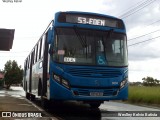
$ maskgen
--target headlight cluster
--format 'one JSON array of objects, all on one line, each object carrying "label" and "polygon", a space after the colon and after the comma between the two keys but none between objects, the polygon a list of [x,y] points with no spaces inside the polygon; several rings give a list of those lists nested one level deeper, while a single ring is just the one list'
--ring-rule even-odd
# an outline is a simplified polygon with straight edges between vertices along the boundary
[{"label": "headlight cluster", "polygon": [[60,84],[69,89],[70,88],[69,83],[68,81],[55,74],[53,74],[53,79]]},{"label": "headlight cluster", "polygon": [[122,81],[121,81],[120,85],[120,89],[122,89],[128,82],[128,77],[126,78]]}]

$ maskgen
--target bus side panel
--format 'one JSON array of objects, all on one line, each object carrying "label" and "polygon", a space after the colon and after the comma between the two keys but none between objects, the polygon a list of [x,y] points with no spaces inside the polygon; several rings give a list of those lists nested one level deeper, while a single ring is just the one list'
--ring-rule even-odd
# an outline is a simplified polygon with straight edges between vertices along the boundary
[{"label": "bus side panel", "polygon": [[33,65],[32,68],[32,94],[37,95],[39,94],[37,94],[38,92],[38,74],[37,67],[37,63]]},{"label": "bus side panel", "polygon": [[26,71],[26,75],[24,77],[24,90],[27,92],[29,92],[29,77],[30,69],[27,69]]},{"label": "bus side panel", "polygon": [[40,95],[47,97],[46,94],[47,96],[47,87],[48,71],[48,46],[46,34],[48,33],[44,34],[43,39],[44,42],[42,42],[42,46],[44,46],[40,49],[41,51],[41,59],[37,61],[35,61],[36,56],[35,58],[36,53],[35,55],[34,53],[33,62],[34,60],[34,65],[32,65],[32,71],[31,76],[32,74],[31,81],[31,92],[32,94],[38,96],[42,96]]},{"label": "bus side panel", "polygon": [[43,84],[42,89],[42,96],[48,97],[47,96],[47,87],[48,73],[48,50],[49,46],[47,42],[47,38],[48,32],[47,32],[44,37],[45,41],[44,42],[44,47],[43,62],[43,66],[42,81],[42,86]]},{"label": "bus side panel", "polygon": [[40,80],[42,83],[42,68],[43,70],[42,64],[43,60],[40,60],[32,66],[32,94],[38,96],[38,87],[40,83],[39,84]]}]

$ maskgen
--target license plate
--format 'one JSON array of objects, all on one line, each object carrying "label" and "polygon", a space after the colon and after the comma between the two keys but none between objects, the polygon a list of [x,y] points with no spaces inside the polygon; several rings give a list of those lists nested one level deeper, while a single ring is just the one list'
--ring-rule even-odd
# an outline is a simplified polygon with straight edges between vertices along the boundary
[{"label": "license plate", "polygon": [[103,92],[90,92],[90,96],[103,96]]}]

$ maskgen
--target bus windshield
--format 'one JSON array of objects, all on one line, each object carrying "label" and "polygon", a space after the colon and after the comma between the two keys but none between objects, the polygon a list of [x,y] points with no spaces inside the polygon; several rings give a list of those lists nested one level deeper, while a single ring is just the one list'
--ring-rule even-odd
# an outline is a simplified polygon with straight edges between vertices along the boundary
[{"label": "bus windshield", "polygon": [[114,32],[112,34],[108,34],[111,32],[104,31],[92,30],[76,28],[56,28],[56,36],[54,41],[53,50],[54,51],[52,57],[55,62],[70,64],[79,65],[90,65],[111,66],[118,66],[118,67],[122,66],[126,66],[128,65],[127,58],[127,52],[126,35]]}]

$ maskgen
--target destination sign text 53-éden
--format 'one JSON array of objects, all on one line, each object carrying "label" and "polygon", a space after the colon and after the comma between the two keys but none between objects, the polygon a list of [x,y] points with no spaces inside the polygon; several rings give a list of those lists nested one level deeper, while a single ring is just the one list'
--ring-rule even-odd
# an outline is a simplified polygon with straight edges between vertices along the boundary
[{"label": "destination sign text 53-\u00e9den", "polygon": [[114,18],[110,18],[106,16],[95,15],[83,14],[70,14],[72,13],[68,14],[62,13],[59,15],[58,22],[78,24],[85,24],[99,26],[113,27],[116,28],[124,29],[124,26],[122,21],[118,19]]},{"label": "destination sign text 53-\u00e9den", "polygon": [[105,26],[105,20],[97,19],[91,18],[81,17],[76,18],[78,19],[77,23],[86,24],[90,24],[94,25]]}]

